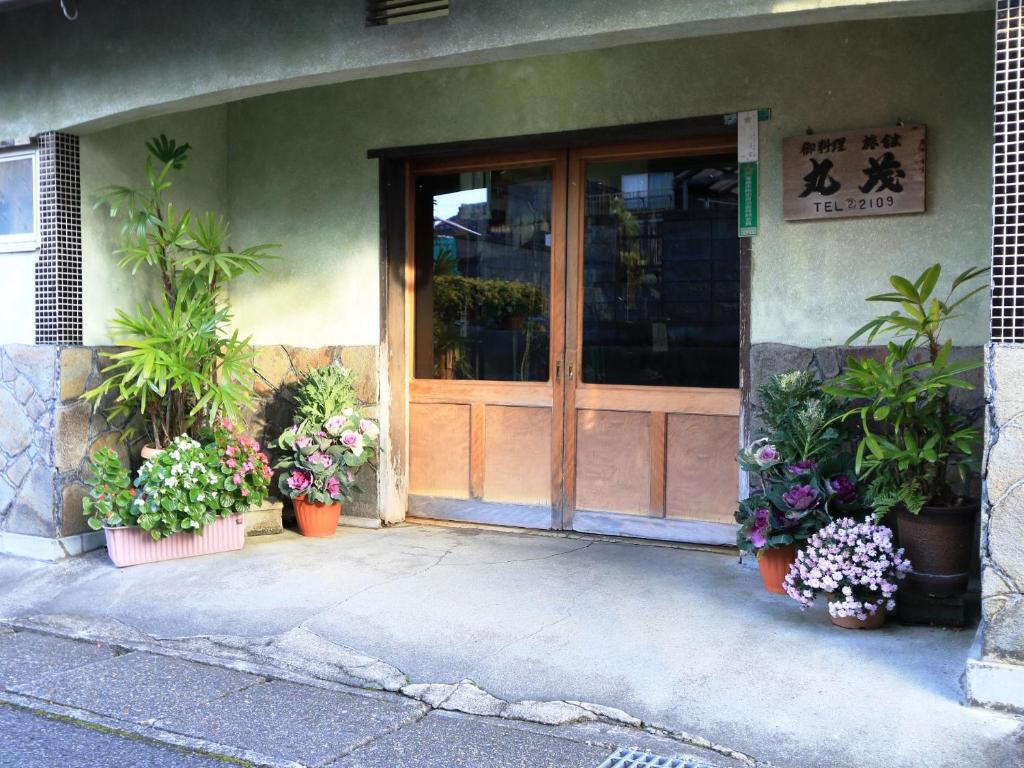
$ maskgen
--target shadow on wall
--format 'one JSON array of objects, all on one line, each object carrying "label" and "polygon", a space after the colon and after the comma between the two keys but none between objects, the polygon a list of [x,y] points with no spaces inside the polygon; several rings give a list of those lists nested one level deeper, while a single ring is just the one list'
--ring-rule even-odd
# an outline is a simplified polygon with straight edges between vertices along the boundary
[{"label": "shadow on wall", "polygon": [[[378,405],[377,346],[368,346],[303,348],[282,345],[256,347],[255,367],[257,374],[255,390],[257,396],[256,409],[249,421],[249,433],[258,440],[270,457],[272,465],[280,458],[272,446],[280,434],[293,423],[297,383],[301,375],[310,369],[338,362],[355,372],[357,396],[365,406],[366,415],[376,418]],[[378,519],[377,482],[373,469],[366,465],[357,472],[357,482],[364,492],[345,507],[344,514]]]}]

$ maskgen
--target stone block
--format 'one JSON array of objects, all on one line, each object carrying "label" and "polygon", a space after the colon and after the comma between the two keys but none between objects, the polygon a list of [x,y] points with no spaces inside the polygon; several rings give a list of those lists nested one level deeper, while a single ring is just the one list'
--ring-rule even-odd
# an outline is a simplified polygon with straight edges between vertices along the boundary
[{"label": "stone block", "polygon": [[0,448],[10,456],[21,452],[31,444],[33,433],[33,421],[26,411],[9,390],[0,387]]},{"label": "stone block", "polygon": [[1004,578],[1012,582],[1009,586],[1018,593],[1024,590],[1024,485],[1018,484],[1003,497],[999,502],[989,509],[987,523],[987,548],[989,560],[996,565]]},{"label": "stone block", "polygon": [[1021,416],[1000,427],[997,432],[993,431],[988,439],[996,441],[989,445],[986,463],[986,485],[988,498],[993,504],[1003,497],[1014,484],[1024,480],[1024,416]]},{"label": "stone block", "polygon": [[291,367],[291,360],[283,347],[276,345],[255,347],[254,366],[258,374],[255,381],[255,390],[258,395],[265,395],[271,393],[284,384],[289,383],[295,380],[295,374]]},{"label": "stone block", "polygon": [[18,376],[18,372],[12,361],[7,356],[0,353],[0,380],[10,383],[14,381]]},{"label": "stone block", "polygon": [[61,508],[60,525],[61,535],[68,536],[86,532],[90,530],[83,514],[83,500],[89,493],[88,487],[81,483],[75,482],[64,486],[61,490]]},{"label": "stone block", "polygon": [[112,430],[100,435],[91,441],[85,453],[85,457],[91,457],[98,451],[104,448],[109,448],[117,453],[122,463],[126,466],[130,466],[130,452],[128,447],[124,442],[122,433],[116,430]]},{"label": "stone block", "polygon": [[44,399],[52,399],[55,395],[55,376],[57,348],[52,346],[8,345],[6,349],[8,356],[21,375],[27,378],[36,392]]},{"label": "stone block", "polygon": [[243,514],[243,518],[246,536],[271,535],[281,533],[283,529],[282,521],[283,503],[275,499],[268,499],[261,505],[252,507]]},{"label": "stone block", "polygon": [[377,347],[373,346],[344,347],[341,352],[342,364],[355,373],[355,383],[357,396],[363,403],[376,404],[379,396],[378,392]]},{"label": "stone block", "polygon": [[292,367],[299,377],[308,370],[328,365],[331,361],[331,347],[307,348],[285,346],[284,349],[291,361]]},{"label": "stone block", "polygon": [[1024,345],[989,344],[986,349],[987,355],[987,382],[988,388],[987,396],[991,402],[993,419],[997,426],[1003,425],[1024,411]]},{"label": "stone block", "polygon": [[34,421],[41,422],[48,413],[48,409],[43,399],[36,394],[30,399],[25,408],[27,415]]},{"label": "stone block", "polygon": [[3,517],[11,503],[14,499],[17,491],[17,485],[10,482],[4,478],[0,478],[0,517]]},{"label": "stone block", "polygon": [[80,397],[86,390],[88,380],[92,370],[92,350],[87,347],[69,347],[61,350],[59,374],[60,378],[60,399],[65,402]]},{"label": "stone block", "polygon": [[27,403],[34,393],[32,385],[25,377],[19,376],[14,383],[14,393],[18,401],[23,405]]},{"label": "stone block", "polygon": [[36,464],[29,473],[12,503],[5,527],[7,531],[37,536],[52,537],[56,536],[56,527],[54,523],[54,486],[56,478],[52,468],[44,464]]},{"label": "stone block", "polygon": [[1024,595],[1018,594],[1001,600],[1001,608],[987,619],[984,637],[984,652],[986,658],[993,657],[1018,663],[1024,662]]},{"label": "stone block", "polygon": [[72,404],[58,407],[55,438],[56,452],[56,466],[59,471],[66,471],[77,468],[86,454],[90,421],[92,410],[91,405],[83,401],[78,401]]}]

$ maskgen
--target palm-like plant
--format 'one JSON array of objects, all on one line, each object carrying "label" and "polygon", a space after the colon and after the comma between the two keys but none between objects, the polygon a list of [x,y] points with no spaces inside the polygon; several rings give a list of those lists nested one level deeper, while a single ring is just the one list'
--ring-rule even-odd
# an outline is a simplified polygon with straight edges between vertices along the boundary
[{"label": "palm-like plant", "polygon": [[225,220],[210,213],[198,217],[166,200],[173,171],[182,169],[191,147],[162,135],[147,143],[146,186],[140,189],[118,186],[104,188],[97,206],[106,205],[112,217],[124,216],[118,264],[135,275],[142,269],[157,274],[162,290],[160,301],[136,306],[132,314],[119,309],[111,327],[114,344],[124,349],[109,353],[104,382],[84,395],[98,407],[111,392],[115,396],[107,411],[113,418],[141,414],[155,446],[162,447],[179,434],[192,433],[223,415],[236,420],[244,409],[252,407],[253,357],[249,337],[239,338],[237,331],[227,332],[231,317],[223,285],[241,273],[261,273],[272,245],[258,245],[235,252],[229,245],[229,228]]}]

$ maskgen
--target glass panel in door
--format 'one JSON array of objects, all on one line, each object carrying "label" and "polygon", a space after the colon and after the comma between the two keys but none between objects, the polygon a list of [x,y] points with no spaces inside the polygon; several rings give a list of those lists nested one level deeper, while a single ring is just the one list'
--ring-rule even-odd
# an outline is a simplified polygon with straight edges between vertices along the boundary
[{"label": "glass panel in door", "polygon": [[603,155],[588,160],[585,154],[577,167],[580,195],[582,263],[579,268],[579,381],[573,382],[576,447],[573,526],[580,527],[596,516],[643,518],[650,530],[651,519],[721,523],[724,537],[736,506],[738,476],[734,460],[739,438],[740,277],[735,154],[658,156],[648,157]]},{"label": "glass panel in door", "polygon": [[449,167],[433,165],[414,176],[415,191],[413,216],[415,288],[413,301],[414,377],[410,384],[410,514],[547,528],[553,523],[552,501],[561,469],[551,458],[561,453],[561,390],[555,398],[551,380],[553,349],[560,354],[564,338],[564,263],[556,247],[564,242],[564,164],[551,159],[488,165],[455,162]]}]

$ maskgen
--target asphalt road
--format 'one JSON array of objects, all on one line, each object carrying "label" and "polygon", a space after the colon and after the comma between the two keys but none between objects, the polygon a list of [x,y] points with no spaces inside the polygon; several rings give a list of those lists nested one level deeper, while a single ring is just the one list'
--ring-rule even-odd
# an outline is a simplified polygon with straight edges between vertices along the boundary
[{"label": "asphalt road", "polygon": [[[0,768],[125,768],[245,765],[363,768],[598,768],[618,745],[660,750],[666,740],[638,730],[586,724],[557,727],[437,710],[404,696],[341,685],[312,685],[158,654],[120,649],[103,643],[86,642],[0,626]],[[733,766],[731,762],[714,760],[714,765]]]},{"label": "asphalt road", "polygon": [[220,760],[139,740],[135,740],[80,725],[60,721],[0,704],[0,766],[15,768],[90,768],[101,766],[143,768],[176,768],[181,765],[193,768],[225,768],[225,763]]}]

